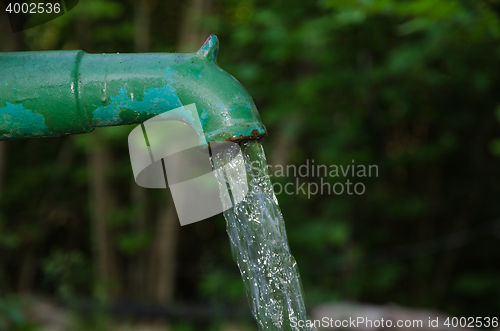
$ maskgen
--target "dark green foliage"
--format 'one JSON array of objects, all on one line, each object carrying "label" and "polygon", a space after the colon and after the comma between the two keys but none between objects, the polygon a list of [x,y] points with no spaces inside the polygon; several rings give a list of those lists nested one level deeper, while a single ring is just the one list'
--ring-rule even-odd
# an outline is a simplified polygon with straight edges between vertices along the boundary
[{"label": "dark green foliage", "polygon": [[[286,221],[291,248],[301,271],[306,300],[311,304],[341,300],[356,300],[378,304],[393,303],[415,307],[433,308],[462,316],[494,316],[500,309],[500,289],[498,277],[500,231],[482,225],[500,217],[500,22],[497,1],[439,0],[332,0],[311,1],[217,0],[218,13],[201,21],[220,37],[219,65],[238,79],[254,98],[270,137],[264,142],[269,161],[279,153],[286,153],[286,164],[301,165],[307,160],[326,165],[378,165],[378,177],[349,179],[366,184],[364,195],[277,195]],[[76,151],[66,168],[56,161],[66,138],[9,143],[0,217],[0,293],[15,291],[22,258],[32,254],[37,260],[34,291],[50,294],[57,290],[60,295],[89,295],[93,289],[91,263],[92,249],[89,221],[87,151],[93,146],[89,134],[70,138]],[[176,299],[245,302],[243,285],[231,255],[221,216],[182,228],[179,235]],[[100,129],[101,136],[112,152],[113,168],[109,173],[117,204],[107,220],[115,235],[113,244],[124,266],[132,258],[147,259],[155,232],[155,211],[165,203],[159,192],[149,192],[146,226],[139,232],[134,224],[142,211],[131,205],[130,185],[133,177],[127,153],[127,136],[132,127]],[[92,52],[132,51],[133,6],[127,2],[90,0],[78,6],[86,8]],[[24,32],[25,50],[86,48],[75,26],[76,7],[68,16]],[[175,51],[182,3],[173,1],[171,8],[159,0],[152,15],[152,51]],[[472,240],[450,241],[448,234],[468,230]],[[274,177],[275,183],[295,183],[296,178]],[[320,183],[320,177],[298,178],[303,183]],[[19,323],[15,311],[8,311],[8,323]],[[346,179],[325,177],[332,184]],[[189,330],[190,324],[181,324],[178,329]],[[0,307],[15,307],[0,300]],[[132,297],[125,286],[122,295]]]}]

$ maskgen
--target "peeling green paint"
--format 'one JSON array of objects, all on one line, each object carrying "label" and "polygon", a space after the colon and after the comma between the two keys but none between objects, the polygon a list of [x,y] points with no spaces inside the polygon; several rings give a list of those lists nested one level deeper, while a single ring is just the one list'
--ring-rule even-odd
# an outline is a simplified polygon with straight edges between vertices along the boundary
[{"label": "peeling green paint", "polygon": [[29,110],[24,108],[24,106],[20,104],[17,105],[6,102],[6,106],[0,108],[0,118],[2,123],[6,124],[16,129],[10,131],[3,129],[2,130],[3,135],[12,138],[22,138],[27,135],[42,136],[50,134],[46,126],[44,117]]},{"label": "peeling green paint", "polygon": [[219,102],[216,102],[216,105],[221,111],[228,112],[231,110],[235,110],[236,107],[234,107],[230,108],[224,105]]},{"label": "peeling green paint", "polygon": [[201,123],[204,129],[206,126],[206,124],[209,118],[209,115],[207,110],[205,109],[207,108],[202,108],[201,110],[200,119]]},{"label": "peeling green paint", "polygon": [[[142,99],[133,99],[124,86],[119,90],[117,95],[109,97],[110,101],[109,105],[97,107],[93,112],[93,121],[98,121],[98,126],[108,126],[129,123],[134,123],[134,120],[139,118],[143,121],[148,119],[162,112],[161,110],[167,111],[182,106],[175,90],[171,87],[170,83],[158,88],[152,88],[142,91]],[[131,113],[137,114],[129,120]],[[122,113],[125,108],[128,112]],[[167,82],[170,79],[166,78]]]},{"label": "peeling green paint", "polygon": [[197,53],[198,56],[202,56],[210,60],[211,61],[216,62],[217,60],[217,56],[218,52],[219,44],[217,37],[215,35],[211,35],[205,42],[204,44]]},{"label": "peeling green paint", "polygon": [[134,122],[140,115],[140,113],[134,110],[129,109],[125,108],[120,108],[120,111],[119,116],[122,122]]},{"label": "peeling green paint", "polygon": [[[252,132],[256,129],[254,127],[250,127],[244,130],[240,130],[236,131],[236,136],[240,136],[245,137],[252,136]],[[265,135],[265,130],[257,130],[260,135]]]}]

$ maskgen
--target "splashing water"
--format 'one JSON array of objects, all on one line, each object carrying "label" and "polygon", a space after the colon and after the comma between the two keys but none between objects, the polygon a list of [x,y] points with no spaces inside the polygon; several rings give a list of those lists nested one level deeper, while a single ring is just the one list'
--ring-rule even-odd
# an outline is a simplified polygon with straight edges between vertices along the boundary
[{"label": "splashing water", "polygon": [[[241,144],[242,153],[235,157],[235,151],[226,150],[217,152],[212,151],[212,160],[216,175],[222,192],[226,190],[229,194],[221,194],[222,205],[234,205],[234,201],[241,201],[233,208],[227,209],[224,213],[233,256],[240,270],[253,315],[257,322],[260,330],[316,330],[316,328],[299,328],[296,322],[308,320],[303,299],[300,278],[296,262],[291,254],[287,239],[284,222],[267,170],[267,164],[263,149],[259,142],[249,141]],[[248,187],[248,193],[244,188]]]}]

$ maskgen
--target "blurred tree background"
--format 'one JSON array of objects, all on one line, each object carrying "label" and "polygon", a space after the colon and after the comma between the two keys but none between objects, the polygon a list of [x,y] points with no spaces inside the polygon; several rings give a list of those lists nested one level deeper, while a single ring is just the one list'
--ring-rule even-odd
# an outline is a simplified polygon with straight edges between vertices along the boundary
[{"label": "blurred tree background", "polygon": [[[195,52],[211,32],[220,37],[219,65],[238,79],[253,96],[269,135],[263,143],[271,165],[300,165],[311,159],[320,165],[378,164],[378,177],[351,179],[366,184],[364,195],[331,195],[277,194],[288,230],[290,246],[299,265],[308,306],[347,300],[379,304],[392,303],[415,308],[433,309],[460,316],[495,316],[500,309],[499,253],[500,177],[500,2],[496,0],[287,0],[170,0],[82,0],[70,13],[50,22],[13,35],[5,13],[0,14],[0,51],[79,49],[89,52]],[[225,303],[246,306],[246,298],[238,270],[232,259],[222,215],[180,228],[168,192],[141,189],[134,184],[128,153],[127,136],[133,127],[104,128],[87,135],[0,143],[0,327],[6,330],[29,329],[19,312],[19,296],[32,295],[56,298],[71,307],[87,297],[99,302],[145,302],[174,306],[187,302],[203,302],[214,307]],[[184,331],[194,326],[187,319],[172,326]],[[296,178],[273,177],[277,183],[295,183]],[[319,178],[299,178],[301,183],[319,182]],[[208,324],[216,330],[223,317]],[[339,178],[322,178],[334,184]]]}]

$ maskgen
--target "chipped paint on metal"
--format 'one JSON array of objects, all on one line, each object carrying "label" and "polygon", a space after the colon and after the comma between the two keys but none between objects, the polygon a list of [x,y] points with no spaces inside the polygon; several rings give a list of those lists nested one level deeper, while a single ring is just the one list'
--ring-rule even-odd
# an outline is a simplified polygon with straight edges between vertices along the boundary
[{"label": "chipped paint on metal", "polygon": [[128,122],[132,122],[135,118],[151,115],[156,115],[182,106],[175,89],[172,85],[174,82],[173,76],[177,72],[167,65],[164,73],[165,77],[163,80],[165,84],[158,88],[151,88],[143,91],[141,100],[134,98],[133,92],[127,95],[127,83],[119,89],[117,96],[109,96],[110,100],[109,104],[96,108],[93,112],[93,126],[107,126],[123,124],[124,117],[120,115],[129,112],[136,113],[136,116],[131,118],[127,117]]},{"label": "chipped paint on metal", "polygon": [[228,112],[230,110],[235,110],[236,107],[235,106],[231,108],[228,107],[219,102],[216,102],[216,106],[222,111],[224,112]]},{"label": "chipped paint on metal", "polygon": [[143,96],[141,102],[136,99],[132,98],[127,94],[126,85],[121,88],[116,96],[110,96],[110,103],[105,106],[100,106],[93,111],[93,121],[99,121],[92,126],[105,126],[123,124],[119,114],[125,109],[139,113],[139,115],[156,115],[162,112],[177,108],[182,106],[175,90],[169,83],[158,88],[152,88],[143,91]]},{"label": "chipped paint on metal", "polygon": [[194,73],[190,71],[188,74],[188,76],[192,77],[197,78],[201,77],[201,74],[199,73]]},{"label": "chipped paint on metal", "polygon": [[195,130],[200,137],[200,139],[206,143],[202,126],[201,120],[198,114],[197,106],[193,103],[193,104],[178,107],[178,108],[162,113],[154,117],[154,119],[159,120],[171,120],[180,121],[185,123]]},{"label": "chipped paint on metal", "polygon": [[6,106],[0,108],[0,117],[3,124],[2,127],[16,128],[7,133],[3,133],[3,136],[10,138],[18,139],[27,136],[46,136],[51,134],[47,129],[44,118],[43,116],[25,108],[22,104],[13,104],[6,101]]},{"label": "chipped paint on metal", "polygon": [[205,128],[208,120],[209,120],[209,114],[206,108],[203,108],[201,109],[200,120],[203,128]]},{"label": "chipped paint on metal", "polygon": [[170,84],[173,83],[174,83],[173,76],[175,75],[176,71],[174,70],[169,66],[167,66],[164,73],[165,75],[165,80],[169,82]]},{"label": "chipped paint on metal", "polygon": [[[250,127],[244,130],[237,130],[236,132],[236,136],[240,137],[241,136],[242,138],[245,137],[255,136],[256,137],[263,135],[265,135],[266,131],[264,130],[260,130],[253,127]],[[257,131],[254,131],[255,130]]]},{"label": "chipped paint on metal", "polygon": [[216,36],[212,34],[205,42],[198,52],[197,51],[196,55],[201,56],[210,60],[214,62],[217,62],[217,55],[219,46],[219,42],[217,37]]}]

